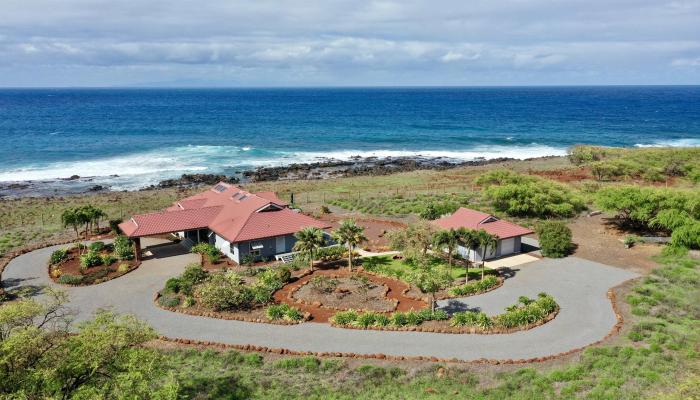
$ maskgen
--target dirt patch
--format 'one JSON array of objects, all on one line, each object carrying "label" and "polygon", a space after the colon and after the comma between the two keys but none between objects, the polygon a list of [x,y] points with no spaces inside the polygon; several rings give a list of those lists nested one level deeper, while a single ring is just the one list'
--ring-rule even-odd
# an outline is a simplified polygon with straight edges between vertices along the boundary
[{"label": "dirt patch", "polygon": [[569,169],[549,170],[533,171],[529,171],[529,175],[535,175],[554,180],[566,183],[575,182],[583,180],[590,180],[594,178],[591,174],[590,169],[586,168],[575,168],[573,169]]},{"label": "dirt patch", "polygon": [[393,230],[403,229],[408,226],[402,222],[380,219],[354,217],[332,214],[323,214],[319,216],[322,221],[328,222],[332,225],[332,229],[336,229],[340,225],[340,221],[351,218],[359,225],[365,228],[364,234],[369,240],[361,246],[362,248],[369,251],[381,252],[390,250],[389,246],[389,242],[386,236],[386,233]]},{"label": "dirt patch", "polygon": [[629,249],[625,248],[623,240],[627,233],[620,230],[612,222],[611,218],[601,214],[589,217],[584,216],[576,219],[568,226],[572,229],[573,240],[577,247],[574,252],[575,256],[606,264],[615,266],[645,275],[660,266],[650,258],[661,253],[662,246],[653,244],[639,244]]},{"label": "dirt patch", "polygon": [[[349,277],[356,274],[360,274],[368,279],[377,286],[384,286],[388,289],[385,295],[385,299],[392,302],[395,302],[396,306],[392,311],[403,311],[418,310],[426,308],[429,305],[424,301],[409,297],[405,294],[410,290],[411,286],[404,282],[386,277],[374,275],[362,272],[351,272],[346,269],[330,268],[332,269],[320,269],[293,282],[274,293],[275,302],[280,303],[285,303],[298,308],[304,313],[309,313],[313,322],[326,322],[339,310],[322,306],[320,303],[310,304],[300,301],[294,298],[294,293],[309,282],[313,278],[318,276],[335,277]],[[348,309],[351,307],[343,307],[343,309]]]},{"label": "dirt patch", "polygon": [[292,298],[306,304],[317,304],[321,306],[341,310],[351,309],[384,312],[390,312],[395,310],[397,302],[388,300],[386,297],[389,287],[373,282],[366,275],[357,274],[349,276],[319,275],[311,279],[292,293]]}]

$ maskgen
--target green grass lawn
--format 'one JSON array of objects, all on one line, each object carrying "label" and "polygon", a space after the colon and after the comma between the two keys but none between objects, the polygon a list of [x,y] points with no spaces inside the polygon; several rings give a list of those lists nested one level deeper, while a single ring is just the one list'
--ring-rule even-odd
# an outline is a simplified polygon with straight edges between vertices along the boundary
[{"label": "green grass lawn", "polygon": [[[409,273],[416,268],[413,264],[402,260],[392,258],[392,256],[377,256],[363,259],[363,265],[369,270],[386,275],[402,279]],[[466,274],[466,269],[462,264],[457,264],[462,262],[454,259],[453,263],[453,267],[449,268],[447,261],[437,257],[430,257],[430,261],[433,266],[445,268],[450,274],[454,280],[463,280]],[[481,269],[474,266],[470,266],[469,271],[469,280],[478,279],[481,277]],[[485,274],[493,274],[496,272],[487,268]]]}]

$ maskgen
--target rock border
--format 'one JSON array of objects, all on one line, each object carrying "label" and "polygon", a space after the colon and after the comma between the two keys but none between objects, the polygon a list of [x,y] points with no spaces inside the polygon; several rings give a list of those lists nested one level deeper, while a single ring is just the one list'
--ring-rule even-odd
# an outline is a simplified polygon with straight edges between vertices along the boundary
[{"label": "rock border", "polygon": [[[49,277],[55,284],[60,285],[66,287],[83,287],[92,286],[107,282],[114,279],[121,277],[139,268],[142,262],[143,261],[137,261],[130,269],[125,272],[100,281],[101,282],[95,282],[88,284],[74,284],[76,285],[62,283],[58,282],[58,278],[54,278],[51,273],[51,269],[54,265],[50,264],[50,259],[47,265],[47,273]],[[63,259],[62,262],[68,261]],[[62,264],[58,264],[55,266],[59,266]]]},{"label": "rock border", "polygon": [[[287,295],[287,299],[291,304],[289,305],[298,304],[334,311],[346,311],[350,308],[341,308],[322,304],[317,304],[317,302],[309,302],[302,299],[298,299],[294,297],[294,294],[300,290],[305,286],[310,285],[310,280],[291,290]],[[372,282],[383,287],[383,295],[385,300],[393,304],[393,308],[392,311],[385,312],[373,310],[357,309],[357,311],[387,313],[395,312],[399,302],[397,299],[389,299],[385,297],[389,291],[388,285]],[[342,278],[342,276],[330,275],[328,276],[332,278]],[[362,271],[362,273],[366,273],[366,271]],[[373,276],[371,273],[367,275]],[[407,290],[404,290],[404,295]]]}]

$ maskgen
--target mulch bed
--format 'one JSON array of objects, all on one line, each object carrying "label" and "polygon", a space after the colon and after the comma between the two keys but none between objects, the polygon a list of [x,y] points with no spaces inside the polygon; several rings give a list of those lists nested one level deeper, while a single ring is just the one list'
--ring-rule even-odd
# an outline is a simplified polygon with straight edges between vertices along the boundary
[{"label": "mulch bed", "polygon": [[[81,282],[77,284],[72,284],[69,286],[84,286],[101,283],[118,277],[135,270],[141,264],[135,260],[123,261],[117,261],[111,265],[100,265],[88,268],[84,273],[80,269],[80,261],[77,248],[73,245],[68,251],[66,259],[56,265],[48,265],[48,271],[49,275],[54,282],[61,284],[66,284],[58,281],[58,277],[54,276],[51,272],[56,267],[61,270],[61,275],[67,275],[82,276],[83,278]],[[125,271],[119,272],[118,267],[122,264],[127,264],[130,268]],[[102,251],[98,254],[103,255],[112,254],[109,251]]]},{"label": "mulch bed", "polygon": [[[368,279],[367,285],[363,285],[351,276],[341,276],[335,274],[326,276],[334,284],[330,284],[325,288],[318,289],[314,283],[313,279],[309,280],[304,284],[297,288],[291,295],[294,300],[307,304],[322,306],[335,309],[358,309],[382,312],[390,312],[395,310],[397,304],[397,300],[391,301],[386,298],[386,295],[389,290],[387,286],[375,283]],[[363,287],[366,292],[362,293]]]},{"label": "mulch bed", "polygon": [[311,318],[314,322],[327,322],[340,309],[328,307],[318,303],[310,304],[300,301],[294,298],[294,293],[301,287],[307,283],[315,276],[344,277],[348,277],[354,274],[361,274],[365,276],[375,284],[385,286],[389,289],[386,294],[386,300],[396,300],[396,306],[394,311],[403,311],[418,310],[427,308],[428,304],[424,301],[414,298],[409,297],[405,294],[412,288],[407,283],[397,280],[378,275],[372,274],[359,270],[355,272],[351,272],[344,268],[329,268],[327,269],[318,269],[311,273],[306,274],[297,280],[285,286],[274,294],[274,298],[277,303],[286,303],[291,306],[299,308],[302,312],[310,314]]}]

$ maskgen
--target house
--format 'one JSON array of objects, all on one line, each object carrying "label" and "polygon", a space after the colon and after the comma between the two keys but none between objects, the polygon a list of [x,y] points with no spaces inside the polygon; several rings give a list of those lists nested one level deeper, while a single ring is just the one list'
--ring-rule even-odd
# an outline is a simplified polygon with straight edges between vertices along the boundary
[{"label": "house", "polygon": [[[532,230],[500,219],[492,215],[478,211],[462,207],[449,216],[433,221],[434,225],[442,229],[452,229],[465,228],[473,230],[478,230],[482,229],[492,235],[496,235],[499,239],[495,248],[490,249],[484,258],[483,249],[475,249],[470,252],[469,258],[474,261],[478,261],[491,259],[521,252],[521,239],[523,235],[533,234]],[[460,246],[457,250],[463,257],[467,258],[467,248]]]},{"label": "house", "polygon": [[293,234],[306,227],[329,229],[331,225],[293,210],[273,192],[265,192],[251,193],[233,185],[221,182],[204,192],[181,200],[161,212],[136,215],[118,225],[126,236],[134,240],[138,256],[140,256],[140,237],[172,233],[181,237],[186,245],[207,242],[217,247],[225,255],[239,264],[246,256],[251,256],[258,260],[264,257],[270,259],[282,254],[291,252],[296,240]]}]

